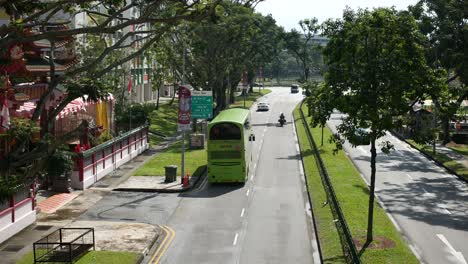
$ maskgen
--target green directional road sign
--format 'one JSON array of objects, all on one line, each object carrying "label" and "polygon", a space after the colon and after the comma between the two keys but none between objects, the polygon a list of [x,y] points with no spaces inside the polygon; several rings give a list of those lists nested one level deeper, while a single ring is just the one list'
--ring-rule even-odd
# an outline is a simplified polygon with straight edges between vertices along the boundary
[{"label": "green directional road sign", "polygon": [[192,91],[192,99],[191,112],[192,118],[201,119],[207,119],[212,118],[213,106],[213,104],[212,91]]}]

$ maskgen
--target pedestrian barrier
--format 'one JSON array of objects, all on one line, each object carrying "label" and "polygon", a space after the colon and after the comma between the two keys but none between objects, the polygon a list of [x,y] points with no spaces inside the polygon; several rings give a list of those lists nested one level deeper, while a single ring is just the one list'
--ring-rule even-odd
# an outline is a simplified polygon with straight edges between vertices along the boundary
[{"label": "pedestrian barrier", "polygon": [[149,148],[148,139],[148,126],[141,126],[95,147],[85,151],[77,153],[75,170],[72,173],[71,182],[73,189],[85,189],[93,184],[122,165],[134,158],[144,151]]},{"label": "pedestrian barrier", "polygon": [[95,245],[94,228],[61,228],[33,243],[34,263],[57,262],[73,263],[73,261],[92,248],[95,250]]},{"label": "pedestrian barrier", "polygon": [[309,142],[313,150],[316,163],[319,170],[319,174],[327,196],[327,201],[331,209],[334,219],[336,219],[335,224],[337,228],[345,258],[347,263],[353,263],[360,264],[361,262],[360,258],[353,240],[349,229],[336,196],[328,174],[322,160],[320,155],[316,144],[313,138],[309,127],[306,121],[305,115],[302,110],[302,106],[306,100],[301,101],[300,109],[301,119],[306,130],[306,134]]}]

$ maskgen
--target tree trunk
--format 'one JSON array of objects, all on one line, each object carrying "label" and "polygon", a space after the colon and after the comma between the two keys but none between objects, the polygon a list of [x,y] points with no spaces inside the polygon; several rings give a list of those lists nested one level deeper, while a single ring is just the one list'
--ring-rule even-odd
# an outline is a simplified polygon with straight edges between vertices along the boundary
[{"label": "tree trunk", "polygon": [[321,128],[321,146],[323,146],[324,142],[324,125],[322,125]]},{"label": "tree trunk", "polygon": [[373,238],[373,222],[374,204],[375,194],[374,196],[375,190],[376,166],[376,157],[377,155],[375,145],[376,141],[375,138],[371,138],[371,175],[369,195],[368,216],[368,220],[367,237],[366,244],[368,245],[372,242]]},{"label": "tree trunk", "polygon": [[449,130],[449,119],[446,115],[441,118],[442,122],[443,136],[443,143],[444,145],[450,142],[451,140]]},{"label": "tree trunk", "polygon": [[157,90],[158,94],[157,95],[156,110],[159,110],[160,98],[160,92],[161,86],[159,86]]}]

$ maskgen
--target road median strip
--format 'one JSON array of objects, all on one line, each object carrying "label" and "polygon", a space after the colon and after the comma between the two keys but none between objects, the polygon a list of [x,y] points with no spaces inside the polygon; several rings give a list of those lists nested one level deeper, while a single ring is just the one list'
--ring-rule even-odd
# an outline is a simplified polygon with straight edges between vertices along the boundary
[{"label": "road median strip", "polygon": [[[341,151],[333,156],[334,145],[327,141],[318,150],[326,168],[340,205],[352,235],[354,243],[359,248],[366,234],[367,222],[368,188],[351,162],[345,152]],[[318,235],[321,245],[324,263],[345,263],[338,232],[335,226],[336,222],[332,214],[320,177],[319,172],[314,160],[314,153],[308,142],[305,128],[301,121],[298,107],[295,111],[295,118],[302,155],[304,162],[305,172],[308,183],[309,192],[318,228]],[[406,244],[398,231],[384,211],[376,202],[374,220],[374,241],[360,256],[362,263],[418,263],[417,259]],[[321,128],[311,128],[312,137],[320,139]],[[326,128],[324,138],[328,138],[332,133]],[[310,117],[305,123],[310,124]],[[306,110],[305,104],[302,109]]]}]

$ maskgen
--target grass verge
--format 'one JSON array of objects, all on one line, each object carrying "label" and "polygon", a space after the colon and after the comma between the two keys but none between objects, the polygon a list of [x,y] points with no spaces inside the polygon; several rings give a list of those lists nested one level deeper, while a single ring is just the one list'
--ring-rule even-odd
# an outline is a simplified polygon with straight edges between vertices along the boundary
[{"label": "grass verge", "polygon": [[[181,141],[172,145],[158,155],[154,156],[151,160],[146,163],[133,173],[134,176],[165,176],[165,171],[164,166],[171,165],[178,165],[178,173],[180,176],[181,170],[180,166],[181,162]],[[199,174],[207,162],[207,153],[206,149],[188,149],[188,142],[186,142],[185,159],[185,170],[189,172],[193,175]]]},{"label": "grass verge", "polygon": [[[178,174],[181,175],[181,170],[180,166],[181,162],[181,142],[178,142],[165,150],[156,156],[133,173],[134,176],[164,176],[165,172],[164,166],[171,165],[175,165],[179,166],[178,170]],[[178,109],[177,100],[173,105],[166,104],[160,105],[160,109],[150,113],[151,124],[150,129],[168,136],[175,134],[177,130],[177,119]],[[207,156],[206,149],[202,149],[198,150],[188,149],[188,145],[186,142],[185,163],[185,170],[195,175],[201,173],[202,169],[206,166],[207,160]],[[271,90],[263,89],[259,92],[253,92],[246,97],[246,107],[250,108],[254,101],[260,97],[271,92]],[[153,146],[159,144],[164,139],[150,134],[150,142]],[[236,103],[229,106],[230,108],[237,107],[243,107],[243,97],[238,97]]]},{"label": "grass verge", "polygon": [[251,93],[247,96],[245,98],[245,108],[244,105],[244,98],[243,96],[239,96],[235,98],[236,102],[232,104],[229,105],[228,108],[244,108],[249,109],[252,105],[253,103],[256,99],[269,93],[271,93],[271,90],[267,89],[261,89],[260,92],[256,91],[255,91]]},{"label": "grass verge", "polygon": [[[468,180],[468,168],[454,160],[450,158],[446,155],[445,154],[436,152],[434,155],[432,151],[432,146],[424,145],[419,144],[410,139],[407,139],[407,142],[413,146],[415,148],[430,156],[435,160],[454,171],[455,173],[466,180]],[[463,151],[463,149],[459,151]]]},{"label": "grass verge", "polygon": [[[139,259],[140,254],[131,252],[125,252],[103,251],[90,251],[84,255],[78,260],[73,263],[80,264],[103,264],[107,263],[118,264],[136,264]],[[34,263],[34,257],[32,251],[24,256],[21,260],[15,263],[17,264],[29,264]]]},{"label": "grass verge", "polygon": [[[319,151],[328,173],[338,200],[353,238],[361,241],[365,239],[367,227],[368,203],[368,188],[355,167],[342,150],[333,156],[334,145],[325,140],[324,145],[319,147]],[[299,138],[301,146],[301,150],[306,166],[306,173],[309,181],[309,190],[314,207],[320,240],[325,263],[343,262],[342,253],[337,251],[341,247],[336,237],[336,231],[330,211],[320,207],[325,200],[325,196],[320,196],[315,192],[323,192],[323,187],[319,179],[309,179],[319,177],[313,158],[313,153],[304,151],[308,144],[307,138],[299,131]],[[393,243],[385,248],[379,248],[379,244],[373,242],[369,248],[362,252],[361,259],[363,263],[419,263],[412,253],[382,208],[376,202],[374,212],[374,240],[381,238]],[[321,135],[321,128],[311,128],[312,135],[318,143]],[[330,138],[331,133],[327,127],[324,131],[324,139]],[[296,118],[300,118],[298,108],[295,110]],[[297,122],[297,128],[303,127],[302,123]],[[307,123],[310,124],[310,118],[307,118]],[[303,110],[307,110],[305,104]]]},{"label": "grass verge", "polygon": [[460,154],[467,156],[468,156],[468,145],[460,145],[456,146],[449,146],[449,148],[459,153]]},{"label": "grass verge", "polygon": [[[160,104],[159,109],[154,111],[149,114],[150,122],[150,130],[158,132],[166,136],[174,136],[177,132],[178,104],[176,99],[172,105],[168,104]],[[151,135],[150,138],[150,144],[156,145],[163,141],[163,139],[159,137]]]}]

